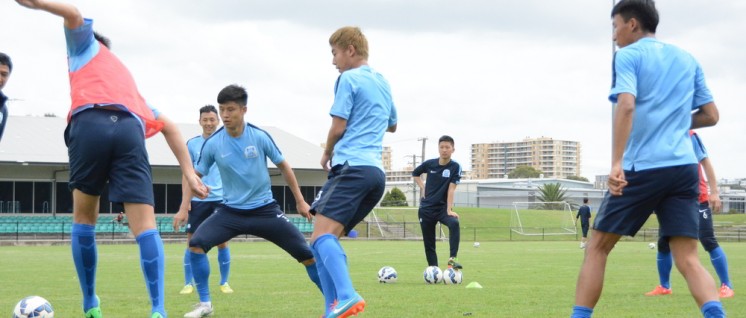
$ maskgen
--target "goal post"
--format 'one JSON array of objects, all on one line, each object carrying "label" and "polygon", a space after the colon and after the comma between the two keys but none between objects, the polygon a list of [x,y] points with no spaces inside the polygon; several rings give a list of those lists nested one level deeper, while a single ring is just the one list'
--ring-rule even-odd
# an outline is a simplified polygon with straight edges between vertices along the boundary
[{"label": "goal post", "polygon": [[562,201],[560,202],[513,202],[513,209],[510,223],[511,231],[521,235],[577,235],[577,229],[574,220],[573,210],[569,203]]}]

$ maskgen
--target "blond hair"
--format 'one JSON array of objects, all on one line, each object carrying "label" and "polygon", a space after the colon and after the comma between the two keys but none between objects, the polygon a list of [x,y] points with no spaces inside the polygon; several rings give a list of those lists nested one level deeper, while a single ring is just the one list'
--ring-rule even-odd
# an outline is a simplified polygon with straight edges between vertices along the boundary
[{"label": "blond hair", "polygon": [[368,43],[366,38],[359,27],[347,26],[339,29],[332,34],[329,39],[329,44],[332,46],[336,46],[345,50],[350,44],[354,47],[357,55],[362,58],[367,60],[368,56]]}]

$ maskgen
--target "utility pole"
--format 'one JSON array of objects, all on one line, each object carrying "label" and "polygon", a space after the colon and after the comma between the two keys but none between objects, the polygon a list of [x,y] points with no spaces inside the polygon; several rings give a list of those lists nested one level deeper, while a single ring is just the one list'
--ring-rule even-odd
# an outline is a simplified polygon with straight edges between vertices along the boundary
[{"label": "utility pole", "polygon": [[[416,207],[417,205],[417,196],[418,198],[417,191],[417,183],[412,180],[413,184],[412,183],[413,199],[413,207]],[[417,166],[417,163],[416,158],[417,160],[417,156],[416,154],[412,154],[412,167],[413,171]]]},{"label": "utility pole", "polygon": [[422,149],[421,162],[424,162],[425,160],[426,140],[427,142],[428,138],[426,137],[421,137],[416,140],[421,141],[422,141]]}]

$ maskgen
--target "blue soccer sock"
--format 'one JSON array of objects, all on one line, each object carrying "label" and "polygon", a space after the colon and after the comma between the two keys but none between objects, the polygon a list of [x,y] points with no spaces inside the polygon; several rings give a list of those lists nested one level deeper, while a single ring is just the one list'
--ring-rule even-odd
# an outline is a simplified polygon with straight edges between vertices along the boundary
[{"label": "blue soccer sock", "polygon": [[726,284],[731,290],[733,287],[729,278],[728,269],[727,257],[722,248],[718,246],[718,247],[709,252],[711,261],[722,284]]},{"label": "blue soccer sock", "polygon": [[184,276],[185,286],[193,283],[193,277],[190,258],[190,252],[188,248],[186,248],[185,251],[183,260],[184,272]]},{"label": "blue soccer sock", "polygon": [[593,310],[594,309],[582,306],[575,305],[574,307],[573,305],[573,311],[571,317],[572,318],[589,318],[592,316]]},{"label": "blue soccer sock", "polygon": [[321,290],[324,297],[325,316],[328,314],[334,302],[337,298],[336,291],[332,279],[322,261],[316,250],[312,248],[315,259],[316,274],[319,280],[319,286]]},{"label": "blue soccer sock", "polygon": [[206,254],[202,253],[198,253],[190,252],[190,257],[194,279],[194,280],[199,296],[201,302],[211,302],[208,282],[210,273],[210,268],[209,261]]},{"label": "blue soccer sock", "polygon": [[222,285],[228,282],[228,280],[230,269],[230,263],[231,259],[230,255],[230,251],[228,247],[222,249],[218,249],[218,256],[219,268],[221,276],[220,285]]},{"label": "blue soccer sock", "polygon": [[153,314],[157,312],[166,317],[164,304],[165,300],[165,285],[164,281],[165,275],[165,258],[162,240],[157,230],[153,229],[149,229],[144,231],[135,238],[139,245],[141,266],[149,293],[151,300]]},{"label": "blue soccer sock", "polygon": [[350,299],[356,295],[355,289],[353,288],[346,261],[346,256],[336,236],[328,233],[318,237],[312,246],[316,250],[323,265],[332,279],[337,296],[339,301]]},{"label": "blue soccer sock", "polygon": [[83,310],[85,312],[92,308],[99,306],[95,293],[97,260],[97,248],[95,238],[95,226],[91,225],[74,223],[72,227],[71,236],[71,243],[73,260],[77,273],[81,290],[83,295]]},{"label": "blue soccer sock", "polygon": [[703,314],[704,318],[726,318],[725,312],[720,301],[711,301],[706,303],[702,305],[701,311]]},{"label": "blue soccer sock", "polygon": [[663,253],[665,252],[657,252],[657,266],[659,275],[660,285],[664,287],[669,289],[671,288],[670,281],[670,274],[672,269],[673,263],[672,256],[671,252]]}]

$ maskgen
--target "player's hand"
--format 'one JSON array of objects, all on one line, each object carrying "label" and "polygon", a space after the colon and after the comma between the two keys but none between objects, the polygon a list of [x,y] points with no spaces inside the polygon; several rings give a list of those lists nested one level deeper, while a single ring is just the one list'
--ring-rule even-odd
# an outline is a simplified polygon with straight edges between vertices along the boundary
[{"label": "player's hand", "polygon": [[40,0],[16,0],[17,3],[22,6],[27,8],[34,9],[39,9],[41,6],[42,1]]},{"label": "player's hand", "polygon": [[450,216],[457,218],[459,218],[459,215],[457,213],[450,209],[448,209],[447,214]]},{"label": "player's hand", "polygon": [[623,188],[627,186],[628,183],[625,178],[624,172],[620,164],[614,164],[609,175],[608,184],[610,194],[616,196],[621,196],[623,193]]},{"label": "player's hand", "polygon": [[188,208],[181,207],[179,210],[176,214],[173,219],[173,224],[174,232],[178,232],[180,228],[186,224],[188,217]]},{"label": "player's hand", "polygon": [[722,208],[722,204],[721,200],[719,196],[719,192],[714,192],[709,195],[709,204],[712,212],[714,213],[716,212],[720,212],[721,208]]},{"label": "player's hand", "polygon": [[325,152],[323,153],[321,158],[320,163],[323,169],[327,172],[329,172],[331,168],[331,155],[330,155]]},{"label": "player's hand", "polygon": [[300,202],[297,202],[296,205],[297,210],[301,216],[302,216],[308,220],[309,222],[312,221],[312,216],[310,213],[310,205],[304,201]]},{"label": "player's hand", "polygon": [[187,182],[188,182],[193,195],[201,199],[205,199],[208,195],[210,189],[202,183],[201,179],[197,174],[193,174],[187,177]]}]

